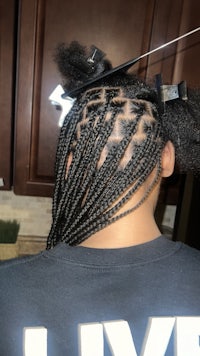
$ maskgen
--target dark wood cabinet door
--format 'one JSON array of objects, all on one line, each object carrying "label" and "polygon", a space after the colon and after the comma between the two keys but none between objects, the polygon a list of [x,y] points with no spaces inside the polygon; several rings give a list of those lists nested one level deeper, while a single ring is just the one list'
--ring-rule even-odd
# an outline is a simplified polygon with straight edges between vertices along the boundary
[{"label": "dark wood cabinet door", "polygon": [[10,189],[12,182],[12,156],[13,150],[12,133],[13,124],[12,126],[13,118],[13,107],[14,93],[13,89],[14,79],[14,62],[15,34],[15,0],[2,1],[0,3],[0,190],[6,190]]},{"label": "dark wood cabinet door", "polygon": [[[176,84],[183,80],[186,80],[189,87],[200,87],[200,68],[199,64],[200,48],[200,31],[195,33],[178,41],[148,57],[147,62],[148,66],[147,71],[147,77],[151,77],[158,73],[162,73],[164,84]],[[200,26],[200,19],[199,15],[200,11],[200,4],[199,0],[185,0],[163,1],[157,0],[155,4],[151,40],[150,47],[153,48],[172,40],[176,37],[180,36]]]},{"label": "dark wood cabinet door", "polygon": [[[182,186],[182,190],[179,195],[179,200],[177,206],[177,211],[175,223],[174,239],[182,241],[200,250],[200,242],[199,238],[200,226],[199,212],[200,208],[200,179],[191,174],[182,177],[183,182]],[[199,64],[200,50],[200,31],[190,37],[186,38],[178,44],[175,69],[174,74],[174,81],[179,82],[183,77],[187,82],[189,87],[200,88],[200,68]],[[180,25],[180,29],[182,32],[186,31],[188,27],[192,29],[200,26],[200,2],[197,0],[185,0],[182,13],[182,20]]]},{"label": "dark wood cabinet door", "polygon": [[[53,89],[61,80],[53,60],[53,52],[57,44],[61,42],[70,42],[75,39],[87,46],[93,44],[102,49],[112,61],[114,66],[118,65],[174,38],[180,33],[181,15],[185,1],[177,0],[172,1],[150,0],[129,0],[125,2],[121,0],[103,0],[99,1],[89,0],[75,0],[71,2],[60,0],[21,0],[19,12],[18,61],[16,121],[14,179],[14,191],[18,194],[46,196],[51,196],[53,187],[53,178],[55,153],[59,129],[58,125],[59,113],[51,105],[48,98]],[[176,51],[177,44],[171,47],[142,60],[133,67],[132,71],[143,76],[152,77],[159,72],[163,73],[164,80],[171,82],[174,77],[174,69],[177,63]]]},{"label": "dark wood cabinet door", "polygon": [[[200,203],[200,180],[190,174],[186,175],[176,175],[170,177],[161,191],[160,200],[161,206],[168,204],[177,205],[173,237],[174,240],[180,240],[196,248],[200,249],[199,237],[200,225],[199,215]],[[196,32],[196,33],[177,42],[175,46],[175,55],[169,56],[170,52],[166,52],[166,59],[160,63],[166,65],[170,65],[169,61],[173,60],[173,68],[172,83],[178,83],[182,80],[186,80],[188,87],[193,88],[200,88],[200,68],[199,64],[200,50],[200,31]],[[185,0],[180,2],[179,12],[181,16],[177,14],[177,23],[175,23],[175,28],[177,25],[178,35],[183,34],[200,26],[200,19],[199,15],[200,11],[200,2],[197,0]],[[165,80],[167,80],[166,75],[168,76],[167,69],[165,72]],[[172,3],[172,11],[174,11],[174,2]],[[173,47],[166,50],[169,51],[173,51]],[[151,57],[148,61],[152,61]]]},{"label": "dark wood cabinet door", "polygon": [[[187,83],[189,87],[193,88],[200,87],[200,67],[199,63],[200,53],[200,30],[192,35],[184,39],[177,43],[177,53],[175,59],[175,64],[173,76],[173,82],[179,82],[184,79]],[[182,11],[180,25],[179,33],[181,34],[196,28],[200,26],[200,0],[184,0],[182,6]]]}]

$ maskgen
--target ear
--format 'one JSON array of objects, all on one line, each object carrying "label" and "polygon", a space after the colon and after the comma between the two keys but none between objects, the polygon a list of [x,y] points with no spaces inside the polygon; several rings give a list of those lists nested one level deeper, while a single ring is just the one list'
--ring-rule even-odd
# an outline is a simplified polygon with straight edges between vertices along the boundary
[{"label": "ear", "polygon": [[168,177],[172,174],[174,170],[175,158],[175,151],[174,146],[171,141],[168,141],[165,145],[165,146],[162,152],[162,177]]}]

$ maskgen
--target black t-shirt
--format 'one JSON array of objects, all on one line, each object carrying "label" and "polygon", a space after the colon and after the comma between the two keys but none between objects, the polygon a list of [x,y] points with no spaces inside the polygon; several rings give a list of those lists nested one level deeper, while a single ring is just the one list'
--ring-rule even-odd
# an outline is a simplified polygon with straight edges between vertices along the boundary
[{"label": "black t-shirt", "polygon": [[37,255],[4,262],[0,268],[0,356],[27,356],[23,353],[24,331],[32,327],[38,332],[37,326],[47,329],[47,340],[48,356],[112,356],[132,356],[141,355],[150,356],[165,355],[192,356],[200,355],[199,339],[200,335],[200,252],[181,243],[175,243],[162,236],[150,242],[128,248],[112,249],[97,249],[82,247],[70,247],[64,243],[57,245],[54,249],[43,252]]}]

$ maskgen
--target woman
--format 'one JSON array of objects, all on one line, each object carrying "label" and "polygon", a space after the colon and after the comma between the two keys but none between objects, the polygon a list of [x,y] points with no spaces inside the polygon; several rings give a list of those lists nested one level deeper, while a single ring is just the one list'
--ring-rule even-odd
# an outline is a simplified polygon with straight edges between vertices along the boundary
[{"label": "woman", "polygon": [[[173,351],[180,355],[197,355],[199,351],[197,340],[200,317],[200,252],[178,242],[174,243],[163,236],[153,218],[162,178],[173,174],[175,159],[182,169],[198,172],[200,167],[199,138],[199,105],[196,93],[190,94],[187,102],[180,99],[164,102],[161,94],[164,87],[159,87],[159,93],[152,87],[129,74],[118,72],[86,86],[87,81],[107,71],[111,66],[99,50],[90,55],[85,48],[74,42],[68,48],[61,44],[55,56],[61,73],[67,76],[65,86],[66,92],[76,89],[76,100],[61,129],[56,158],[56,179],[53,203],[53,218],[46,251],[38,255],[5,263],[0,270],[3,297],[1,301],[1,325],[0,350],[2,355],[22,355],[23,327],[46,327],[48,335],[48,355],[88,355],[159,355],[173,355]],[[176,329],[176,339],[172,338]]]}]

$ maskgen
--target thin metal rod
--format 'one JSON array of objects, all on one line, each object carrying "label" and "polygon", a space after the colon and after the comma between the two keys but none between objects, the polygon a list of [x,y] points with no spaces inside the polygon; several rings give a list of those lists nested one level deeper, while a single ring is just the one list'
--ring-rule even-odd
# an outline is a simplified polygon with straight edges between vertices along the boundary
[{"label": "thin metal rod", "polygon": [[159,50],[164,48],[169,45],[182,39],[200,30],[200,27],[197,27],[197,28],[182,35],[162,45],[144,54],[137,58],[140,59],[141,59]]}]

